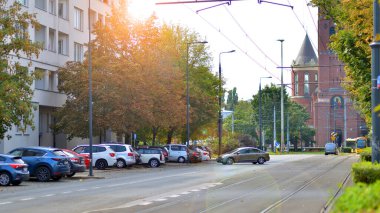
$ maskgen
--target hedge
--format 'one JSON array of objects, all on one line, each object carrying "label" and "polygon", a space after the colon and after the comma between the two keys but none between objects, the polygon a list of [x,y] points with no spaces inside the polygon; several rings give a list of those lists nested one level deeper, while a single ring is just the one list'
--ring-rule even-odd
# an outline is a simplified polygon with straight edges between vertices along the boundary
[{"label": "hedge", "polygon": [[350,147],[343,147],[342,150],[343,153],[351,153],[352,152],[352,148]]},{"label": "hedge", "polygon": [[380,164],[373,164],[370,162],[359,162],[353,164],[352,167],[353,181],[356,183],[362,182],[365,183],[373,183],[380,179]]},{"label": "hedge", "polygon": [[359,183],[354,186],[348,187],[344,192],[341,197],[339,197],[335,204],[332,212],[363,212],[380,213],[380,181],[373,184],[369,184]]},{"label": "hedge", "polygon": [[370,147],[368,147],[364,149],[363,150],[360,154],[360,157],[361,161],[367,161],[371,162],[372,148]]}]

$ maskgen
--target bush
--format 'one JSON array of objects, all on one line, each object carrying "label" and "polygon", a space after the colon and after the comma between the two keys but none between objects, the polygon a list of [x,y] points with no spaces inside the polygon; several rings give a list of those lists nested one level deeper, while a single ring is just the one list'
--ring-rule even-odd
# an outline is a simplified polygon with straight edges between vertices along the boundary
[{"label": "bush", "polygon": [[371,162],[372,148],[370,147],[368,147],[364,149],[363,150],[360,154],[360,157],[361,161],[367,161]]},{"label": "bush", "polygon": [[333,212],[380,212],[380,201],[379,203],[380,197],[380,181],[375,182],[377,183],[367,185],[363,183],[356,184],[355,186],[349,187],[345,190],[341,197],[340,196],[334,206]]},{"label": "bush", "polygon": [[373,164],[370,162],[361,162],[357,163],[354,163],[352,166],[353,181],[356,183],[360,182],[367,183],[373,183],[380,179],[380,164]]},{"label": "bush", "polygon": [[352,148],[350,147],[343,147],[342,150],[343,153],[351,153],[352,152]]}]

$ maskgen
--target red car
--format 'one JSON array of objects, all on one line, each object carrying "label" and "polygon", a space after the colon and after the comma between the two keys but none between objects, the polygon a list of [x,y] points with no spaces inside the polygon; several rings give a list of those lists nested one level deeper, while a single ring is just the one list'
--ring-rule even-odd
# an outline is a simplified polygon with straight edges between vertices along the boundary
[{"label": "red car", "polygon": [[63,151],[75,156],[77,157],[71,157],[70,159],[73,163],[77,164],[81,164],[80,160],[82,159],[84,164],[87,170],[89,167],[90,163],[89,154],[79,154],[71,150],[67,149],[62,149]]}]

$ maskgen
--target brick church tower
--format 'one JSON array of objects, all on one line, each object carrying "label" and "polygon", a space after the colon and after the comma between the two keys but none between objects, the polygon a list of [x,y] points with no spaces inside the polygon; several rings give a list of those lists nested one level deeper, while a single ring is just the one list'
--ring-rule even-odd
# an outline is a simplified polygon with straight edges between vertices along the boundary
[{"label": "brick church tower", "polygon": [[330,36],[335,33],[335,28],[334,23],[330,20],[326,20],[319,16],[318,25],[318,59],[316,55],[307,34],[299,53],[293,65],[292,80],[293,87],[292,100],[304,106],[310,114],[311,119],[308,122],[309,126],[315,128],[316,132],[315,138],[316,146],[324,146],[325,143],[330,141],[330,134],[333,132],[339,133],[336,141],[339,145],[343,144],[346,138],[354,138],[360,136],[360,127],[365,126],[365,122],[361,119],[358,113],[353,109],[353,105],[346,91],[342,88],[341,84],[345,77],[344,66],[338,59],[338,58],[329,48]]}]

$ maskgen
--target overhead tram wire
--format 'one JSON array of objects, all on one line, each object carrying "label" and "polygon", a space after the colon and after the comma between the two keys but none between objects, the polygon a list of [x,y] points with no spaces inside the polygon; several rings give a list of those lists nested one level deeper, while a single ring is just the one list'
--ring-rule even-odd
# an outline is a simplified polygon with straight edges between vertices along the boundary
[{"label": "overhead tram wire", "polygon": [[196,14],[212,28],[219,33],[227,40],[232,44],[238,49],[242,52],[245,53],[246,56],[256,64],[264,70],[270,75],[274,78],[278,80],[280,80],[273,72],[269,71],[266,67],[261,64],[255,59],[251,56],[239,46],[231,39],[223,33],[216,27],[202,16],[194,11],[190,8],[188,6],[184,5],[187,9],[195,13]]}]

